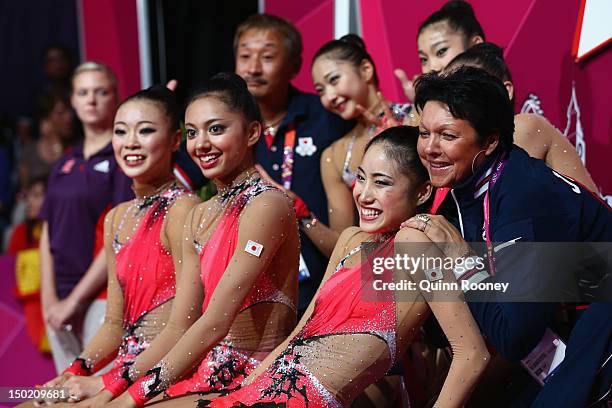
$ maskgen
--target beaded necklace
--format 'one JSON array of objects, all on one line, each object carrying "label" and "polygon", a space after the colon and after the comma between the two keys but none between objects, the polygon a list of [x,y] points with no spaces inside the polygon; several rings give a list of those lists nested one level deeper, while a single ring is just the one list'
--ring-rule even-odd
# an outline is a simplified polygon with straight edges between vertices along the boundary
[{"label": "beaded necklace", "polygon": [[[216,196],[213,198],[215,205],[219,210],[217,214],[224,214],[229,206],[233,202],[234,198],[238,196],[243,192],[261,182],[261,177],[255,169],[250,168],[235,178],[231,185],[223,188],[219,188]],[[200,221],[193,237],[193,243],[198,253],[202,252],[204,245],[198,242],[198,237],[200,237],[205,228],[206,217],[200,220]],[[207,223],[209,225],[213,224]]]},{"label": "beaded necklace", "polygon": [[244,172],[244,178],[241,174],[234,180],[230,186],[218,189],[217,200],[220,205],[224,206],[231,200],[259,180],[262,177],[253,169],[249,169]]},{"label": "beaded necklace", "polygon": [[374,237],[372,240],[368,240],[361,243],[357,246],[351,249],[338,263],[336,267],[334,272],[336,272],[344,267],[347,260],[353,255],[357,253],[370,246],[375,245],[377,247],[381,244],[388,241],[393,235],[394,237],[395,232],[387,232]]},{"label": "beaded necklace", "polygon": [[129,237],[123,244],[119,240],[119,235],[129,214],[132,213],[132,218],[136,221],[133,228],[134,232],[140,225],[140,223],[147,209],[151,207],[155,203],[159,202],[167,196],[166,192],[178,190],[178,186],[175,180],[172,181],[161,186],[152,194],[141,198],[134,199],[124,213],[115,232],[112,244],[115,254],[119,252],[123,246],[129,242]]}]

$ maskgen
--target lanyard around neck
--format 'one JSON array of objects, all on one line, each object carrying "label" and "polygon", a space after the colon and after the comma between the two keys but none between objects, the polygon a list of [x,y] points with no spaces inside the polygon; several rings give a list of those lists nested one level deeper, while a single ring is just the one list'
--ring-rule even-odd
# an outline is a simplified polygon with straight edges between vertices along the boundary
[{"label": "lanyard around neck", "polygon": [[281,176],[283,187],[287,189],[291,189],[292,177],[293,173],[294,155],[294,150],[296,139],[296,131],[294,123],[290,123],[287,127],[287,131],[285,133],[283,153],[283,161],[281,167]]},{"label": "lanyard around neck", "polygon": [[485,238],[487,249],[489,268],[490,266],[490,275],[495,275],[495,263],[493,246],[490,233],[490,191],[499,179],[500,176],[507,162],[507,160],[500,158],[494,163],[494,170],[491,176],[487,190],[484,199],[483,206],[484,218]]}]

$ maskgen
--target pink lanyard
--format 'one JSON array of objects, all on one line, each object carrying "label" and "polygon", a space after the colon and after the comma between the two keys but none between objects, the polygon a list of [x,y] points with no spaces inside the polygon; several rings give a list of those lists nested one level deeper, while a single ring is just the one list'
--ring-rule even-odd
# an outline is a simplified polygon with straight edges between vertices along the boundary
[{"label": "pink lanyard", "polygon": [[283,187],[287,189],[291,188],[292,177],[294,160],[294,150],[296,138],[296,131],[294,123],[290,123],[287,128],[285,135],[283,154],[283,161],[281,167],[281,175]]},{"label": "pink lanyard", "polygon": [[495,264],[494,251],[490,233],[490,204],[489,193],[499,178],[506,164],[507,160],[499,160],[494,165],[495,169],[490,179],[488,188],[485,195],[483,204],[484,216],[485,238],[486,242],[488,259],[490,270],[490,275],[495,275]]}]

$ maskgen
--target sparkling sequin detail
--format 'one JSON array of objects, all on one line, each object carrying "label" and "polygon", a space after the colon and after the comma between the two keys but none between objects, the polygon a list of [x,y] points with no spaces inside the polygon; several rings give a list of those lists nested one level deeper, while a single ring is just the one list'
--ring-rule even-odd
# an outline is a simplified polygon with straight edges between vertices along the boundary
[{"label": "sparkling sequin detail", "polygon": [[389,349],[389,354],[391,362],[391,365],[395,364],[397,355],[396,334],[395,330],[388,330],[384,331],[380,330],[374,330],[369,333],[379,337],[384,340],[387,345]]},{"label": "sparkling sequin detail", "polygon": [[176,279],[172,255],[164,246],[161,240],[161,231],[169,210],[174,202],[180,197],[189,193],[184,189],[173,184],[169,189],[157,195],[155,199],[149,199],[147,209],[132,237],[122,245],[116,256],[116,274],[124,296],[124,329],[128,329],[141,317],[150,311],[174,297],[176,288]]},{"label": "sparkling sequin detail", "polygon": [[353,255],[362,250],[363,246],[364,245],[360,245],[350,250],[338,263],[335,269],[335,273],[336,272],[343,268],[347,260]]},{"label": "sparkling sequin detail", "polygon": [[133,362],[140,353],[148,348],[150,344],[144,337],[145,336],[136,334],[138,327],[138,323],[127,328],[122,338],[122,340],[117,357],[114,362],[114,366],[123,365],[128,362]]},{"label": "sparkling sequin detail", "polygon": [[[227,206],[213,233],[204,245],[195,244],[200,256],[200,274],[205,294],[202,310],[206,310],[217,285],[223,277],[233,255],[237,248],[239,222],[244,209],[249,202],[264,192],[273,191],[279,194],[283,193],[254,174],[248,177],[246,181],[224,192],[220,201]],[[190,392],[206,393],[215,392],[225,392],[239,386],[259,362],[233,345],[231,332],[206,355],[195,373],[189,378],[175,384],[165,392],[170,396],[176,396]],[[285,305],[295,311],[296,307],[293,301],[277,287],[268,272],[263,272],[256,280],[243,302],[239,310],[241,312],[259,303],[279,303]],[[202,227],[200,226],[195,237],[200,236]]]},{"label": "sparkling sequin detail", "polygon": [[302,345],[304,341],[298,340],[291,343],[287,350],[279,356],[271,366],[267,373],[272,383],[261,391],[261,399],[267,399],[269,398],[274,399],[283,396],[283,399],[298,398],[303,398],[306,407],[309,405],[309,400],[313,399],[313,394],[308,392],[309,387],[317,391],[316,395],[314,399],[322,399],[325,406],[333,408],[341,408],[342,404],[336,399],[310,371],[300,360],[304,357],[296,350],[296,346]]},{"label": "sparkling sequin detail", "polygon": [[233,186],[218,191],[218,200],[220,205],[226,205],[230,200],[246,190],[247,189],[259,183],[261,179],[258,173],[251,174],[247,174],[245,179],[236,183],[235,181]]},{"label": "sparkling sequin detail", "polygon": [[255,302],[258,303],[279,303],[284,305],[288,307],[294,311],[297,311],[295,303],[283,292],[279,290],[276,290],[267,297],[263,297]]},{"label": "sparkling sequin detail", "polygon": [[[206,291],[206,295],[203,306],[204,311],[210,300],[210,296],[214,291],[233,254],[236,249],[238,233],[238,224],[243,211],[247,204],[262,193],[268,191],[280,191],[260,178],[256,174],[247,178],[245,182],[240,184],[225,194],[232,194],[233,200],[225,211],[222,218],[206,245],[200,245],[195,242],[200,258],[202,284]],[[296,306],[287,295],[274,286],[272,279],[265,273],[260,275],[242,305],[240,312],[258,303],[278,302],[296,310]]]},{"label": "sparkling sequin detail", "polygon": [[[131,207],[139,212],[145,210],[144,215],[138,217],[134,233],[124,244],[115,246],[116,256],[116,273],[123,295],[123,323],[124,335],[116,358],[110,371],[101,376],[106,390],[110,391],[115,397],[122,393],[133,382],[132,364],[139,354],[148,348],[152,333],[150,329],[140,330],[145,326],[151,326],[151,312],[163,305],[175,296],[176,281],[173,258],[161,241],[161,229],[170,209],[177,199],[189,192],[173,183],[168,189],[139,202],[135,200]],[[154,326],[159,333],[166,321],[157,321],[158,317],[153,313]],[[114,241],[119,243],[118,236],[127,217],[124,215],[119,225]],[[124,214],[131,213],[129,209]]]},{"label": "sparkling sequin detail", "polygon": [[[396,333],[396,307],[394,298],[392,293],[384,292],[378,293],[381,297],[376,301],[364,301],[363,292],[371,282],[362,276],[362,264],[360,263],[350,268],[345,268],[345,263],[350,256],[365,249],[369,252],[368,257],[383,254],[393,254],[393,234],[386,234],[380,237],[382,243],[374,242],[365,242],[350,251],[339,263],[334,273],[325,283],[321,289],[316,301],[313,314],[302,330],[301,335],[306,337],[338,334],[355,333],[371,334],[383,340],[387,344],[391,365],[395,362],[397,356]],[[351,307],[342,317],[338,313],[330,312],[330,308],[342,308],[341,304],[343,295],[352,301]]]},{"label": "sparkling sequin detail", "polygon": [[165,217],[167,208],[179,197],[188,192],[174,183],[167,189],[167,190],[140,200],[137,199],[133,201],[124,213],[120,221],[112,241],[112,246],[115,254],[118,254],[121,250],[129,241],[121,243],[119,239],[119,234],[122,230],[125,222],[129,214],[134,212],[136,213],[132,216],[138,220],[143,219],[143,211],[151,207],[155,208],[154,215],[149,217],[152,222],[161,215]]},{"label": "sparkling sequin detail", "polygon": [[[249,384],[230,394],[212,401],[211,407],[233,407],[272,404],[289,407],[305,407],[316,408],[349,406],[352,398],[360,393],[364,387],[382,376],[396,360],[397,352],[396,338],[397,328],[396,304],[392,293],[381,293],[377,300],[365,301],[362,293],[370,282],[362,277],[362,263],[348,269],[344,265],[346,259],[365,248],[370,249],[369,242],[354,248],[345,256],[336,272],[327,280],[320,290],[313,313],[299,333],[292,340],[287,347],[274,361],[266,371]],[[344,367],[352,367],[349,373],[341,374],[335,371],[333,357],[339,349],[348,349],[359,346],[359,351],[355,350],[356,359],[354,363],[347,362]],[[382,243],[373,243],[375,249],[367,257],[393,255],[393,239],[385,235]],[[322,380],[325,375],[333,375],[335,384],[340,388],[335,391],[326,388]],[[389,360],[380,360],[378,347],[383,347],[381,340],[386,344],[389,354]],[[372,356],[367,350],[373,346]],[[374,369],[375,362],[381,363]],[[339,383],[340,378],[346,382]]]},{"label": "sparkling sequin detail", "polygon": [[166,396],[173,397],[196,392],[202,394],[222,392],[227,392],[238,387],[260,363],[260,361],[251,357],[226,341],[215,346],[206,356],[198,368],[197,372],[190,378],[180,381],[169,387],[166,391]]},{"label": "sparkling sequin detail", "polygon": [[337,400],[335,398],[321,383],[306,367],[302,367],[308,376],[308,377],[325,401],[327,407],[334,408],[342,408],[342,404]]},{"label": "sparkling sequin detail", "polygon": [[[234,186],[218,192],[217,205],[223,207],[227,206],[224,213],[224,217],[230,216],[234,216],[241,213],[242,209],[254,198],[265,191],[274,190],[278,190],[273,186],[261,179],[258,173],[251,174],[243,181]],[[194,238],[194,247],[200,256],[206,245],[201,244]],[[201,234],[203,225],[199,225],[195,235],[196,237]]]},{"label": "sparkling sequin detail", "polygon": [[138,406],[142,406],[146,401],[154,397],[166,389],[167,389],[170,384],[168,382],[168,369],[165,362],[162,360],[152,368],[131,387],[130,387],[128,391]]}]

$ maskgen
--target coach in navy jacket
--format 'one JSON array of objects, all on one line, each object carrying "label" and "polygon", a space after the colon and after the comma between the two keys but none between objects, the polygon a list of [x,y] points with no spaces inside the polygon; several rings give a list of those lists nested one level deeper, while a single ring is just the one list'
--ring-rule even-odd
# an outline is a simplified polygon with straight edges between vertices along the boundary
[{"label": "coach in navy jacket", "polygon": [[[505,89],[499,80],[476,68],[464,67],[443,76],[434,74],[422,77],[417,87],[416,103],[422,114],[418,151],[435,187],[451,189],[438,212],[444,216],[417,216],[410,221],[409,225],[422,230],[435,242],[455,242],[459,243],[474,242],[506,243],[503,250],[494,252],[494,261],[488,272],[494,268],[499,274],[532,273],[532,279],[526,285],[537,284],[542,261],[537,253],[517,253],[515,242],[612,242],[612,216],[610,210],[602,201],[573,181],[549,169],[542,161],[530,158],[525,151],[513,144],[514,114]],[[500,354],[511,360],[521,360],[536,346],[551,321],[556,307],[554,303],[470,302],[470,308],[483,333]],[[448,246],[446,255],[461,256],[461,245]]]}]

